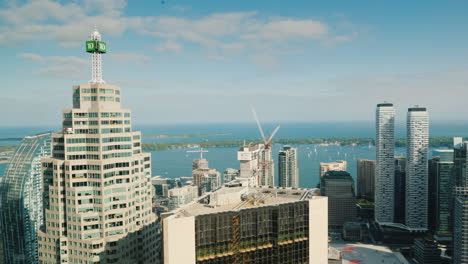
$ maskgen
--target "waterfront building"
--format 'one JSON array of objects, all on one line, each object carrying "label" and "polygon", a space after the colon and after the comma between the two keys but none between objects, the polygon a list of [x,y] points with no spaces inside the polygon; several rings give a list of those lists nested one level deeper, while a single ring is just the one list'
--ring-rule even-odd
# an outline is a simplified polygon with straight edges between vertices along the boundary
[{"label": "waterfront building", "polygon": [[239,178],[243,179],[247,179],[249,181],[249,185],[254,186],[259,186],[259,159],[262,148],[261,143],[256,145],[246,145],[242,146],[238,152],[238,159],[240,163],[240,173]]},{"label": "waterfront building", "polygon": [[328,264],[327,204],[327,197],[313,196],[312,190],[303,189],[277,188],[264,186],[258,187],[247,187],[224,187],[174,211],[161,215],[163,230],[164,264],[214,264],[237,263],[277,263],[288,264],[305,263]]},{"label": "waterfront building", "polygon": [[171,189],[168,191],[168,195],[169,201],[168,206],[170,210],[173,210],[182,206],[183,205],[188,203],[194,200],[198,197],[198,187],[194,185],[187,185],[185,186]]},{"label": "waterfront building", "polygon": [[453,244],[453,264],[468,264],[468,187],[456,187],[454,194],[455,198],[454,207],[454,221]]},{"label": "waterfront building", "polygon": [[374,196],[375,194],[374,189],[375,185],[374,181],[375,177],[375,161],[366,159],[357,159],[357,194],[358,198],[365,199],[369,201],[374,202]]},{"label": "waterfront building", "polygon": [[454,176],[454,164],[453,159],[454,155],[454,151],[450,149],[433,150],[432,160],[430,160],[429,165],[430,170],[429,173],[429,204],[431,205],[429,208],[430,224],[431,230],[439,236],[451,236],[452,225],[450,216],[451,212],[450,205],[451,204]]},{"label": "waterfront building", "polygon": [[265,186],[275,186],[275,166],[273,158],[272,153],[271,145],[266,145],[260,144],[261,152],[260,150],[259,157],[259,168],[258,175],[260,183],[260,185]]},{"label": "waterfront building", "polygon": [[228,183],[232,181],[238,177],[239,177],[240,173],[240,171],[236,169],[231,168],[227,168],[224,173],[224,183]]},{"label": "waterfront building", "polygon": [[51,133],[46,133],[25,137],[15,149],[10,160],[6,168],[3,180],[0,184],[0,228],[1,236],[0,247],[4,250],[0,260],[1,263],[21,264],[33,264],[38,263],[38,244],[37,233],[40,227],[43,223],[43,217],[41,163],[41,158],[47,157],[51,157]]},{"label": "waterfront building", "polygon": [[375,179],[375,220],[381,224],[394,222],[394,193],[395,189],[394,182],[394,175],[395,171],[394,164],[395,137],[394,133],[395,119],[395,110],[392,103],[382,103],[377,105],[376,114],[376,156]]},{"label": "waterfront building", "polygon": [[331,229],[342,229],[344,223],[356,220],[357,212],[355,194],[355,184],[353,178],[348,172],[342,171],[330,171],[325,173],[321,180],[320,187],[321,195],[328,197],[328,210],[329,220],[328,224]]},{"label": "waterfront building", "polygon": [[406,192],[406,157],[395,157],[395,169],[394,188],[395,186],[394,195],[394,205],[395,203],[394,210],[394,222],[404,224],[405,222],[405,216],[406,200],[405,196]]},{"label": "waterfront building", "polygon": [[406,203],[405,224],[411,231],[426,231],[428,227],[428,156],[429,134],[429,120],[428,113],[424,107],[415,106],[408,109],[407,118],[407,139],[406,184]]},{"label": "waterfront building", "polygon": [[343,160],[338,160],[340,161],[330,162],[321,162],[320,165],[320,177],[323,177],[327,171],[347,171],[347,161]]},{"label": "waterfront building", "polygon": [[278,165],[279,173],[279,186],[284,187],[290,187],[299,188],[299,171],[297,161],[297,148],[293,148],[289,145],[285,145],[282,150],[279,151],[278,161],[279,167]]},{"label": "waterfront building", "polygon": [[39,263],[45,264],[58,263],[158,263],[159,259],[158,228],[156,216],[152,211],[152,201],[154,190],[151,184],[151,154],[142,152],[141,133],[132,130],[130,110],[121,107],[121,87],[108,85],[102,80],[101,55],[107,48],[96,30],[86,44],[87,51],[92,53],[92,80],[87,84],[73,86],[73,108],[62,111],[63,127],[61,132],[52,135],[52,158],[42,158],[44,205],[44,224],[39,232]]}]

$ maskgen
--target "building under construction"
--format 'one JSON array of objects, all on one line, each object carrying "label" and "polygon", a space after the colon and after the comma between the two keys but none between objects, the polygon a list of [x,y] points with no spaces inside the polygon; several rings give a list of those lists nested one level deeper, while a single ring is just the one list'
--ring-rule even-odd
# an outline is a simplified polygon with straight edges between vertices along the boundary
[{"label": "building under construction", "polygon": [[204,264],[242,264],[289,264],[306,263],[327,264],[328,241],[327,229],[327,197],[314,196],[313,190],[285,188],[261,187],[237,187],[222,188],[176,210],[162,215],[164,253],[164,263],[169,264],[189,263]]}]

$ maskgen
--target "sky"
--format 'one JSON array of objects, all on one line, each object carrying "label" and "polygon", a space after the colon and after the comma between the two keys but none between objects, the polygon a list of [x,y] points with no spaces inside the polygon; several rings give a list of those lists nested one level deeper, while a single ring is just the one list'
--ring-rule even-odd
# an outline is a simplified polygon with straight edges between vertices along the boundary
[{"label": "sky", "polygon": [[123,106],[132,110],[134,124],[252,122],[251,106],[255,107],[259,117],[264,122],[331,122],[374,121],[376,104],[385,101],[394,103],[397,110],[397,122],[405,122],[407,108],[416,105],[427,106],[431,120],[468,122],[468,1],[388,1],[372,0],[354,1],[316,0],[172,0],[158,1],[90,0],[60,1],[48,0],[14,1],[2,0],[0,4],[0,70],[1,74],[0,97],[1,126],[58,126],[61,121],[61,111],[72,107],[72,85],[86,84],[91,77],[90,56],[85,51],[85,42],[96,25],[107,45],[108,53],[103,56],[103,77],[106,83],[122,87]]}]

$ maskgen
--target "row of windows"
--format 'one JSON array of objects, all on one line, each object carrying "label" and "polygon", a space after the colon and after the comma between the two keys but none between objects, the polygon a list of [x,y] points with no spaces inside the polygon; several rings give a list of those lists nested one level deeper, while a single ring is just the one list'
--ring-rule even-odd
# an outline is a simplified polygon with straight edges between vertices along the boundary
[{"label": "row of windows", "polygon": [[108,138],[103,138],[103,143],[114,142],[124,142],[133,140],[130,138],[132,137],[106,137]]},{"label": "row of windows", "polygon": [[[84,112],[76,112],[75,114],[74,112],[74,117],[79,118],[96,118],[98,117],[98,113],[96,112],[88,112],[90,113]],[[103,118],[110,117],[122,117],[122,113],[118,112],[101,112],[101,115],[99,115]],[[64,113],[64,118],[72,118],[72,113]],[[130,117],[130,113],[124,113],[124,117]]]},{"label": "row of windows", "polygon": [[119,176],[130,175],[130,171],[128,170],[123,170],[119,171],[116,171],[104,173],[104,178],[112,177],[115,176]]},{"label": "row of windows", "polygon": [[129,157],[133,154],[129,152],[125,152],[123,153],[115,153],[105,154],[103,155],[103,159],[116,158],[125,157]]},{"label": "row of windows", "polygon": [[[107,128],[101,129],[101,133],[105,134],[112,133],[116,133],[131,132],[131,129],[127,127],[127,128],[124,129],[120,128]],[[97,134],[99,133],[99,129],[75,129],[74,132],[76,134]]]},{"label": "row of windows", "polygon": [[81,170],[100,170],[100,165],[95,165],[86,164],[82,165],[72,165],[71,167],[72,171]]},{"label": "row of windows", "polygon": [[77,146],[73,147],[67,147],[67,151],[69,152],[82,151],[88,151],[95,152],[99,151],[99,147],[97,146]]},{"label": "row of windows", "polygon": [[128,144],[124,145],[114,145],[104,146],[102,147],[102,151],[116,150],[127,149],[131,149],[132,147],[132,145]]},{"label": "row of windows", "polygon": [[79,155],[67,155],[67,160],[99,160],[99,155],[89,154],[83,154]]},{"label": "row of windows", "polygon": [[99,138],[70,138],[65,141],[69,144],[84,143],[99,143]]}]

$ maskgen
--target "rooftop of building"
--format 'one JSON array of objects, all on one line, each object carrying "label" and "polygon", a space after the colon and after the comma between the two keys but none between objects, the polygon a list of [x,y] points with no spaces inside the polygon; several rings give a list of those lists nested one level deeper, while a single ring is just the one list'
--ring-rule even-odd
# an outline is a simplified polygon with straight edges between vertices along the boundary
[{"label": "rooftop of building", "polygon": [[381,103],[376,105],[378,106],[376,107],[391,107],[394,105],[391,103]]},{"label": "rooftop of building", "polygon": [[264,186],[260,187],[255,187],[239,186],[237,187],[223,187],[211,193],[209,193],[190,203],[170,213],[176,217],[185,217],[209,214],[232,211],[237,211],[249,208],[266,206],[270,206],[311,199],[327,199],[322,196],[316,196],[316,190],[312,189],[286,188],[268,187]]},{"label": "rooftop of building", "polygon": [[369,244],[357,243],[350,243],[330,243],[330,247],[337,249],[340,253],[342,259],[342,263],[380,263],[403,264],[410,264],[399,252],[395,252],[386,246]]},{"label": "rooftop of building", "polygon": [[426,111],[426,108],[424,107],[414,106],[416,107],[412,107],[408,108],[408,111],[411,112],[422,112]]},{"label": "rooftop of building", "polygon": [[345,171],[327,171],[322,178],[324,180],[353,180],[353,179],[349,173]]}]

